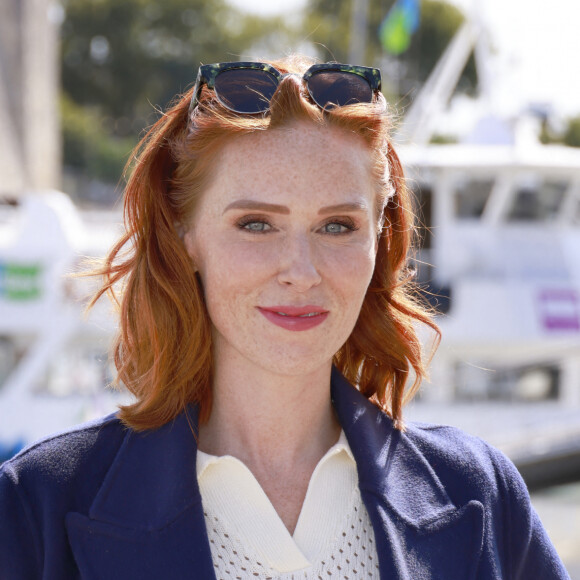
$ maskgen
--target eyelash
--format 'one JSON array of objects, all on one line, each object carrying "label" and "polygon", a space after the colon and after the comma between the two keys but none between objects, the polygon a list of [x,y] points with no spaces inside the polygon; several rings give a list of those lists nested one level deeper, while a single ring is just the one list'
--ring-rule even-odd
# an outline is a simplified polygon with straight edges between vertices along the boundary
[{"label": "eyelash", "polygon": [[268,228],[273,228],[272,224],[265,218],[260,216],[245,216],[239,220],[236,224],[239,229],[247,231],[251,233],[262,234],[272,231],[270,229],[262,230],[253,230],[248,227],[251,223],[252,224],[256,223],[263,224],[270,227]]},{"label": "eyelash", "polygon": [[338,225],[342,227],[346,228],[347,231],[331,233],[332,232],[325,232],[329,235],[342,235],[346,234],[351,233],[359,229],[352,220],[348,219],[336,219],[328,221],[323,227],[326,227],[330,225]]},{"label": "eyelash", "polygon": [[[237,221],[236,226],[240,229],[255,234],[265,234],[271,231],[274,227],[269,221],[269,220],[262,216],[246,216]],[[351,219],[331,219],[322,226],[322,229],[335,224],[345,228],[348,231],[334,232],[323,232],[327,235],[336,236],[344,235],[355,231],[359,229]],[[263,229],[262,230],[250,229],[248,226],[252,224],[262,224],[271,229]]]}]

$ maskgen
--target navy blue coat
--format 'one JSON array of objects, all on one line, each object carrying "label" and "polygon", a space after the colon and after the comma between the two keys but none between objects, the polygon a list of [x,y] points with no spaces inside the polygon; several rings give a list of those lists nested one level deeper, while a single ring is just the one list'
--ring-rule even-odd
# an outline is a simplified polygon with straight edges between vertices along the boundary
[{"label": "navy blue coat", "polygon": [[[211,579],[215,577],[196,476],[195,409],[191,409],[170,424],[150,433],[136,433],[125,428],[114,415],[37,443],[3,465],[0,471],[0,579],[5,580],[63,580],[81,578],[90,580]],[[391,420],[333,370],[331,398],[356,460],[361,493],[373,526],[382,579],[433,580],[503,579],[544,580],[569,578],[532,507],[525,485],[512,463],[489,445],[452,427],[411,425],[404,434],[394,429]]]}]

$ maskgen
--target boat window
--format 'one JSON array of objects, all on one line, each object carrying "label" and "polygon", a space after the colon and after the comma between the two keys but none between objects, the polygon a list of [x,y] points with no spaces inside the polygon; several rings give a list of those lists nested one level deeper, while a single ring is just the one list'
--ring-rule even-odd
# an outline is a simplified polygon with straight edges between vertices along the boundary
[{"label": "boat window", "polygon": [[558,210],[564,198],[569,183],[563,182],[545,181],[534,185],[530,183],[523,185],[516,189],[512,205],[508,214],[508,221],[553,221],[557,216]]},{"label": "boat window", "polygon": [[557,365],[543,364],[524,366],[510,366],[500,367],[486,362],[481,364],[458,363],[455,369],[456,383],[456,399],[462,401],[478,401],[487,400],[510,401],[541,401],[558,399],[560,379],[560,371]]},{"label": "boat window", "polygon": [[493,186],[493,180],[487,179],[481,179],[477,180],[469,179],[458,181],[456,192],[455,201],[455,213],[458,218],[480,218],[490,194]]}]

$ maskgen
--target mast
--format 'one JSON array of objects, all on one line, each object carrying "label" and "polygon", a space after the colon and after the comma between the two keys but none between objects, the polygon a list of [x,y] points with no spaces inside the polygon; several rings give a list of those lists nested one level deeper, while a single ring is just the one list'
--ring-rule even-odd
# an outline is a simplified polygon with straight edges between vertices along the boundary
[{"label": "mast", "polygon": [[367,21],[368,11],[368,0],[352,0],[351,19],[351,26],[349,50],[349,62],[352,64],[365,64],[366,42]]},{"label": "mast", "polygon": [[2,15],[0,19],[0,195],[19,196],[26,191],[59,188],[61,176],[61,155],[58,104],[59,70],[58,63],[58,31],[63,9],[53,0],[2,0]]}]

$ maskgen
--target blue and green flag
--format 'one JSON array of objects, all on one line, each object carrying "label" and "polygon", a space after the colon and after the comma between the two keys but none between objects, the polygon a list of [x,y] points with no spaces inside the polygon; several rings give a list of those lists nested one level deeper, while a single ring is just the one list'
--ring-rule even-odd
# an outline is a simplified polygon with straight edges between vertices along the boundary
[{"label": "blue and green flag", "polygon": [[384,48],[387,52],[394,55],[398,55],[406,51],[410,45],[412,35],[419,26],[420,10],[419,0],[397,0],[391,8],[379,28],[379,37]]}]

